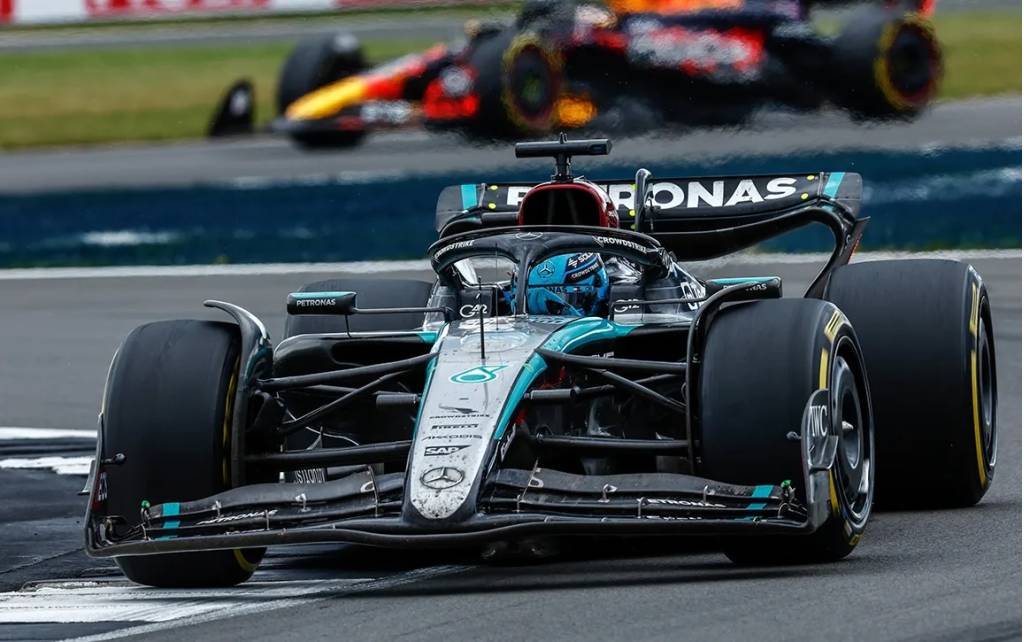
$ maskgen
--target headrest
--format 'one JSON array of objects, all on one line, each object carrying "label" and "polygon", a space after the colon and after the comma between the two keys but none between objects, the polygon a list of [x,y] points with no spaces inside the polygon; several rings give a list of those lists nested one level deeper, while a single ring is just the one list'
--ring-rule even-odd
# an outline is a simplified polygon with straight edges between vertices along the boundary
[{"label": "headrest", "polygon": [[602,227],[614,227],[608,213],[610,203],[602,191],[591,185],[584,183],[550,183],[537,186],[529,191],[522,199],[518,215],[518,224],[523,225],[578,225]]}]

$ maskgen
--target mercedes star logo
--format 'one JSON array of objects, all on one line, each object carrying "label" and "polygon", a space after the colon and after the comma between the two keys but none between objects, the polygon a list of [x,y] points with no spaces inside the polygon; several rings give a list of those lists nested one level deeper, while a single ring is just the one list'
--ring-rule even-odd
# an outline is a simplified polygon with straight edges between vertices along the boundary
[{"label": "mercedes star logo", "polygon": [[462,482],[464,478],[464,474],[461,470],[451,467],[438,467],[427,471],[421,477],[421,483],[425,486],[432,489],[439,490],[447,489],[455,486]]},{"label": "mercedes star logo", "polygon": [[542,238],[544,234],[537,232],[522,232],[515,234],[515,238],[519,240],[536,240]]},{"label": "mercedes star logo", "polygon": [[538,268],[538,272],[541,276],[546,277],[553,275],[555,270],[553,263],[550,261],[546,261]]}]

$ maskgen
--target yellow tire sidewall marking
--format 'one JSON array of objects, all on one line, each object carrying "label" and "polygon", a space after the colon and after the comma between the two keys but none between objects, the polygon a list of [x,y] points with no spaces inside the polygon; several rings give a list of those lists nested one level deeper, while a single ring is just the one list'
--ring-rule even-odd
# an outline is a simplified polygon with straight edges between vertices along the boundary
[{"label": "yellow tire sidewall marking", "polygon": [[[878,42],[878,52],[873,66],[876,85],[882,93],[886,101],[895,109],[902,111],[908,111],[914,108],[915,104],[902,95],[895,86],[890,75],[888,56],[902,25],[891,23],[884,30]],[[929,22],[919,16],[907,15],[904,19],[904,24],[915,26],[932,36],[933,30]]]},{"label": "yellow tire sidewall marking", "polygon": [[[230,378],[224,406],[224,417],[222,429],[222,449],[225,454],[222,460],[222,479],[226,486],[230,480],[229,470],[230,450],[230,428],[231,428],[235,394],[237,389],[238,373],[240,366],[240,356],[236,361]],[[255,572],[257,566],[245,558],[242,549],[232,549],[234,559],[242,570],[249,573]]]},{"label": "yellow tire sidewall marking", "polygon": [[[829,345],[821,349],[819,363],[819,389],[825,389],[829,387],[830,353],[839,331],[846,319],[845,315],[838,309],[835,309],[824,329],[824,333]],[[834,464],[829,473],[829,502],[831,513],[837,517],[843,520],[843,530],[849,546],[856,546],[862,536],[862,532],[856,532],[852,522],[844,516],[838,495],[836,477],[837,473]]]},{"label": "yellow tire sidewall marking", "polygon": [[969,329],[973,342],[973,348],[970,354],[971,393],[974,442],[979,478],[982,488],[986,487],[988,483],[987,463],[985,459],[981,433],[980,410],[980,393],[978,385],[978,358],[977,347],[980,339],[978,335],[980,308],[980,289],[976,283],[972,283],[972,300],[969,324]]},{"label": "yellow tire sidewall marking", "polygon": [[843,314],[837,308],[833,313],[829,321],[825,327],[824,333],[829,342],[833,342],[840,326],[844,318]]},{"label": "yellow tire sidewall marking", "polygon": [[820,357],[819,372],[819,389],[824,389],[828,387],[829,352],[827,348],[822,348]]},{"label": "yellow tire sidewall marking", "polygon": [[516,105],[508,75],[516,56],[522,51],[529,47],[533,47],[540,52],[552,69],[561,74],[563,62],[559,53],[545,46],[544,42],[538,34],[530,33],[516,37],[503,54],[502,59],[502,74],[503,72],[501,99],[506,110],[506,114],[515,126],[524,130],[537,130],[552,126],[555,120],[557,103],[561,96],[561,91],[553,97],[552,108],[545,124],[530,123],[526,117],[521,113]]},{"label": "yellow tire sidewall marking", "polygon": [[222,460],[222,481],[226,486],[230,481],[229,469],[230,451],[230,431],[232,420],[235,393],[237,389],[238,376],[238,372],[240,365],[240,357],[236,361],[229,381],[227,393],[224,405],[224,416],[222,428],[222,450],[225,454]]},{"label": "yellow tire sidewall marking", "polygon": [[835,473],[830,471],[829,478],[829,498],[831,510],[834,515],[840,515],[840,507],[835,480]]},{"label": "yellow tire sidewall marking", "polygon": [[245,571],[249,573],[255,572],[258,566],[245,558],[244,553],[241,549],[233,549],[232,551],[235,559],[239,566]]}]

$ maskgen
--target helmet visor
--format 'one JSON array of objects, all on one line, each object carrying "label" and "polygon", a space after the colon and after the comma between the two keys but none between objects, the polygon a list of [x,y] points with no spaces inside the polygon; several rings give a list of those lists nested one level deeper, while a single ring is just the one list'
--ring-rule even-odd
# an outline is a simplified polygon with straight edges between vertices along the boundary
[{"label": "helmet visor", "polygon": [[527,296],[527,306],[529,314],[585,316],[593,313],[597,297],[597,289],[591,285],[547,285],[543,286],[529,286]]}]

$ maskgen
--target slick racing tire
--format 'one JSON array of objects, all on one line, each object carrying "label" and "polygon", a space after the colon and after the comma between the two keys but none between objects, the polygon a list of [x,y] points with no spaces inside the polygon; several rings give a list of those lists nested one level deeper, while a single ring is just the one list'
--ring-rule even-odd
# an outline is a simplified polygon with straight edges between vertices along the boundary
[{"label": "slick racing tire", "polygon": [[743,564],[783,564],[829,562],[848,556],[861,538],[870,514],[873,494],[874,449],[870,397],[858,340],[850,324],[837,307],[824,301],[808,299],[779,299],[724,308],[710,323],[699,384],[700,448],[701,465],[697,473],[708,479],[744,485],[783,484],[787,479],[793,486],[798,500],[806,505],[801,442],[786,435],[800,429],[811,394],[820,389],[828,389],[830,423],[827,428],[838,439],[838,448],[829,471],[828,518],[814,533],[806,536],[748,536],[725,539],[722,549],[732,561]]},{"label": "slick racing tire", "polygon": [[874,6],[865,6],[853,14],[833,45],[837,64],[832,68],[840,85],[837,103],[860,117],[871,118],[913,117],[926,107],[936,95],[942,71],[941,50],[930,23],[922,15]]},{"label": "slick racing tire", "polygon": [[[355,36],[345,33],[323,35],[301,42],[290,54],[280,72],[276,98],[278,112],[281,116],[293,102],[319,88],[364,70],[366,66],[361,46]],[[297,145],[308,149],[350,147],[359,144],[366,135],[363,131],[318,131],[314,132],[294,132],[289,135]]]},{"label": "slick racing tire", "polygon": [[[300,292],[354,292],[358,293],[357,306],[364,308],[424,307],[428,301],[432,287],[432,283],[411,279],[355,279],[333,279],[309,283],[301,288]],[[350,331],[380,331],[417,330],[422,326],[425,316],[421,313],[404,314],[354,315],[349,317],[347,327],[345,318],[335,315],[314,315],[289,316],[286,321],[285,338],[303,334],[336,333]]]},{"label": "slick racing tire", "polygon": [[[236,389],[239,358],[239,334],[236,325],[218,322],[178,320],[152,323],[135,328],[118,350],[108,378],[102,415],[103,449],[107,457],[123,452],[126,461],[120,465],[107,467],[107,514],[123,516],[131,526],[139,523],[141,506],[174,501],[193,501],[229,489],[228,468],[231,413]],[[136,583],[159,587],[204,587],[231,586],[249,579],[264,555],[264,548],[117,557],[116,561],[126,576]]]},{"label": "slick racing tire", "polygon": [[481,42],[471,54],[470,65],[478,71],[476,89],[481,101],[478,120],[473,132],[481,135],[503,137],[523,135],[540,135],[550,132],[555,124],[555,106],[563,88],[563,73],[561,55],[540,36],[532,32],[520,33],[510,31],[497,34]]},{"label": "slick racing tire", "polygon": [[989,298],[984,283],[972,266],[952,260],[895,260],[862,263],[839,268],[832,276],[825,296],[842,308],[857,329],[872,386],[878,457],[878,497],[880,505],[916,508],[970,506],[980,501],[992,482],[996,461],[996,417],[997,397],[995,347]]}]

